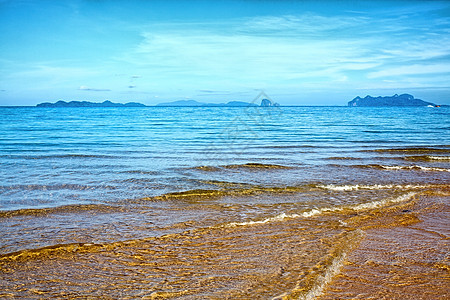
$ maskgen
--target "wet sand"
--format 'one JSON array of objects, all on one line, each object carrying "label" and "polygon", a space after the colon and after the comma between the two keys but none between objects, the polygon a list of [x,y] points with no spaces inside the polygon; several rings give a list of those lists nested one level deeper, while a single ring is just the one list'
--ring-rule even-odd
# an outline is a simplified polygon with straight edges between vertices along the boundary
[{"label": "wet sand", "polygon": [[329,209],[315,210],[296,215],[284,215],[255,222],[229,223],[204,227],[158,237],[100,244],[67,244],[6,254],[0,257],[2,297],[39,298],[54,299],[71,298],[134,299],[273,299],[346,299],[442,299],[448,296],[447,285],[449,277],[448,244],[448,202],[450,195],[448,188],[441,187],[434,190],[411,192],[386,200]]},{"label": "wet sand", "polygon": [[411,214],[418,218],[418,222],[392,227],[388,225],[366,230],[366,236],[357,248],[349,254],[347,260],[340,272],[332,281],[319,299],[450,299],[450,247],[449,243],[450,231],[450,216],[449,197],[423,196],[419,202],[404,210],[404,214]]}]

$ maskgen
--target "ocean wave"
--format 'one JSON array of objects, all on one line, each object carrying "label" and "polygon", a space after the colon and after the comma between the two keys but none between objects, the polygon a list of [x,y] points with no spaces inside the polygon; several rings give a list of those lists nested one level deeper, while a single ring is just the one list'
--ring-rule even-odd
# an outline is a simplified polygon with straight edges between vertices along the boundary
[{"label": "ocean wave", "polygon": [[343,207],[344,210],[346,208],[357,211],[371,209],[382,207],[390,204],[403,202],[408,201],[411,199],[415,198],[419,193],[415,192],[409,192],[409,193],[393,198],[391,198],[375,201],[353,205],[347,207]]},{"label": "ocean wave", "polygon": [[27,185],[4,185],[0,186],[0,190],[26,190],[30,191],[35,190],[40,190],[44,191],[49,190],[89,190],[104,189],[113,190],[117,187],[106,185],[98,185],[94,186],[92,185],[70,184],[43,185],[33,184]]},{"label": "ocean wave", "polygon": [[432,160],[450,160],[450,156],[430,156],[428,157]]},{"label": "ocean wave", "polygon": [[[296,193],[310,190],[316,186],[310,183],[311,185],[278,187],[270,187],[254,186],[242,188],[227,188],[215,190],[205,189],[196,189],[178,192],[167,193],[157,196],[140,198],[140,200],[149,201],[181,200],[204,200],[230,196],[234,197],[247,196],[251,196],[263,194],[283,194]],[[236,184],[231,183],[230,186],[236,186]],[[223,182],[220,185],[225,186]]]},{"label": "ocean wave", "polygon": [[247,197],[265,194],[269,195],[273,194],[277,195],[299,193],[317,190],[346,191],[369,190],[387,190],[389,189],[404,190],[434,188],[440,188],[446,185],[432,184],[408,184],[404,185],[398,184],[379,184],[369,185],[361,184],[347,185],[325,184],[306,184],[295,186],[273,187],[266,187],[262,186],[238,183],[230,183],[219,181],[218,182],[200,181],[204,183],[214,184],[225,188],[219,189],[197,189],[168,193],[157,196],[147,197],[135,200],[152,201],[189,200],[201,200],[216,199],[222,197]]},{"label": "ocean wave", "polygon": [[325,159],[329,160],[361,160],[364,158],[354,157],[329,157]]},{"label": "ocean wave", "polygon": [[354,167],[367,168],[375,168],[387,170],[415,170],[428,171],[433,172],[431,171],[442,172],[450,172],[450,169],[433,167],[426,167],[417,165],[407,166],[393,166],[381,165],[373,164],[371,165],[354,165]]},{"label": "ocean wave", "polygon": [[228,195],[232,193],[232,190],[211,190],[199,189],[190,190],[179,192],[175,192],[163,194],[159,196],[149,197],[144,198],[141,200],[151,200],[155,201],[168,200],[174,200],[183,199],[187,200],[194,199],[206,199],[215,198]]},{"label": "ocean wave", "polygon": [[128,170],[126,171],[122,171],[118,173],[132,174],[155,175],[156,175],[159,173],[155,171],[134,170]]},{"label": "ocean wave", "polygon": [[[408,201],[414,199],[421,192],[410,192],[399,196],[371,202],[351,205],[310,209],[297,214],[282,213],[278,215],[260,220],[256,220],[244,222],[234,222],[203,228],[199,228],[186,231],[183,234],[198,232],[202,232],[206,229],[231,228],[245,226],[261,225],[276,222],[281,222],[288,219],[305,218],[311,218],[322,214],[335,212],[348,214],[348,210],[361,211],[385,207],[390,205]],[[79,252],[87,252],[98,251],[102,249],[113,249],[124,245],[146,240],[163,239],[173,236],[179,235],[175,233],[161,236],[135,240],[120,241],[109,243],[96,244],[92,243],[75,243],[61,244],[33,249],[26,249],[15,252],[0,255],[0,261],[6,261],[35,258],[41,255],[49,256],[50,255]],[[3,212],[3,214],[8,213],[12,216],[19,214],[28,214],[56,212],[65,212],[85,210],[114,210],[127,209],[122,207],[115,207],[103,205],[75,205],[37,210],[24,210],[8,212]],[[343,228],[347,228],[346,224],[342,222]]]},{"label": "ocean wave", "polygon": [[450,156],[438,156],[426,155],[422,155],[420,156],[409,156],[403,157],[403,159],[411,161],[450,161]]},{"label": "ocean wave", "polygon": [[421,189],[426,188],[441,187],[438,185],[404,185],[394,184],[380,185],[382,184],[368,185],[359,184],[351,185],[336,185],[332,184],[324,185],[320,184],[316,187],[328,190],[337,191],[344,191],[367,190],[372,190],[395,189],[403,189],[401,190],[410,189]]},{"label": "ocean wave", "polygon": [[228,188],[250,188],[254,187],[254,185],[249,183],[235,182],[224,181],[214,180],[200,180],[197,182],[204,184],[223,187]]},{"label": "ocean wave", "polygon": [[450,149],[446,148],[443,148],[444,146],[441,147],[414,147],[400,148],[382,149],[368,150],[364,150],[364,152],[383,152],[390,153],[388,152],[395,153],[405,153],[403,152],[412,153],[450,153]]},{"label": "ocean wave", "polygon": [[142,198],[141,200],[159,201],[166,200],[201,200],[212,199],[220,197],[231,196],[237,197],[242,196],[249,196],[269,193],[279,194],[294,193],[304,191],[311,186],[295,187],[262,187],[256,186],[249,188],[227,189],[215,190],[195,189],[186,191],[169,193],[158,196]]},{"label": "ocean wave", "polygon": [[209,166],[198,166],[200,167],[195,167],[195,169],[203,171],[214,172],[223,170],[219,167]]},{"label": "ocean wave", "polygon": [[53,207],[44,208],[40,208],[20,209],[16,210],[0,211],[0,218],[19,216],[26,215],[36,215],[34,216],[45,215],[55,213],[76,213],[82,211],[88,211],[92,210],[101,211],[119,211],[124,209],[123,207],[115,206],[100,204],[77,204],[75,205],[68,205]]},{"label": "ocean wave", "polygon": [[310,148],[314,149],[319,148],[325,148],[325,146],[317,145],[269,145],[265,146],[255,146],[251,148],[273,149],[295,149]]},{"label": "ocean wave", "polygon": [[299,214],[289,214],[283,213],[279,215],[261,220],[255,221],[238,222],[234,222],[223,225],[223,227],[229,227],[248,226],[268,223],[282,221],[286,219],[304,218],[308,218],[330,212],[339,212],[347,210],[359,211],[364,210],[373,209],[383,207],[387,205],[408,201],[415,197],[420,193],[414,192],[410,192],[394,198],[388,198],[381,200],[358,204],[332,207],[317,208],[305,211]]},{"label": "ocean wave", "polygon": [[35,258],[43,255],[47,256],[50,255],[54,255],[57,253],[69,253],[80,252],[78,253],[97,251],[104,247],[104,245],[91,243],[70,243],[68,244],[58,244],[41,248],[21,250],[16,252],[8,253],[0,255],[0,263],[4,261],[17,261]]},{"label": "ocean wave", "polygon": [[300,217],[302,215],[296,214],[287,214],[283,213],[277,216],[264,219],[265,220],[256,221],[238,222],[234,222],[226,224],[222,227],[230,227],[247,226],[251,225],[264,224],[279,221],[281,221],[285,219],[291,219]]},{"label": "ocean wave", "polygon": [[121,158],[123,157],[112,155],[105,155],[85,154],[57,154],[53,155],[39,155],[35,156],[31,155],[6,155],[2,156],[3,158],[16,159],[30,159],[34,160],[45,159],[80,159],[95,158],[110,159],[114,159]]},{"label": "ocean wave", "polygon": [[245,164],[239,164],[223,165],[215,167],[216,166],[202,166],[196,167],[196,169],[204,171],[219,171],[225,169],[248,169],[252,170],[265,169],[291,169],[292,167],[280,165],[273,164],[251,163],[247,163]]}]

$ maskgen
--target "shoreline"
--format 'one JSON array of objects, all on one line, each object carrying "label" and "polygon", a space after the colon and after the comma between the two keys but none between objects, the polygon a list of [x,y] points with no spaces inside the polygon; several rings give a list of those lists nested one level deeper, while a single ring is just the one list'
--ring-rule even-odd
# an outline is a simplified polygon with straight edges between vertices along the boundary
[{"label": "shoreline", "polygon": [[447,241],[450,235],[450,228],[448,224],[450,207],[448,203],[450,193],[445,195],[421,195],[419,201],[404,209],[405,213],[416,216],[419,221],[392,226],[375,227],[365,231],[366,235],[359,245],[348,256],[339,274],[335,276],[325,290],[319,300],[338,299],[386,299],[442,299],[450,296],[448,285],[448,281],[450,274],[450,259],[448,255],[449,247]]}]

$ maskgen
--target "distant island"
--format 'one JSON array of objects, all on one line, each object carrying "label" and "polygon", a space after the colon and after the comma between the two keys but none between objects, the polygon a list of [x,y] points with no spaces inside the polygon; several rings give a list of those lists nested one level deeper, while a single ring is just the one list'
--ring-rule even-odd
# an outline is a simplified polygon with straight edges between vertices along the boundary
[{"label": "distant island", "polygon": [[139,103],[134,102],[124,103],[126,104],[118,103],[114,103],[108,100],[105,101],[100,103],[95,102],[83,101],[72,101],[68,102],[62,101],[58,101],[55,103],[50,103],[48,102],[37,104],[37,107],[45,107],[49,108],[58,107],[146,107],[146,105]]},{"label": "distant island", "polygon": [[[179,107],[183,106],[192,107],[258,107],[258,105],[254,103],[245,102],[241,101],[232,101],[225,103],[208,103],[200,102],[193,100],[181,100],[177,101],[157,104],[156,106],[165,107],[173,107],[177,106]],[[262,99],[260,107],[280,106],[279,104],[272,101],[268,99]]]},{"label": "distant island", "polygon": [[238,101],[231,101],[227,103],[209,103],[199,102],[195,100],[181,100],[177,101],[169,102],[157,104],[156,106],[171,107],[175,107],[175,106],[179,107],[183,106],[194,107],[206,107],[204,106],[213,107],[236,107],[236,106],[240,107],[245,106],[243,107],[250,106],[258,106],[255,104],[246,102]]},{"label": "distant island", "polygon": [[382,96],[375,97],[367,96],[363,98],[359,97],[359,96],[348,102],[348,106],[353,107],[390,107],[394,106],[398,107],[402,107],[409,106],[407,107],[416,106],[437,106],[436,104],[429,102],[424,101],[420,99],[415,99],[413,95],[408,94],[404,94],[400,95],[394,94],[396,95],[381,97]]},{"label": "distant island", "polygon": [[[232,101],[225,103],[208,103],[200,102],[193,100],[182,100],[171,102],[157,104],[156,106],[161,107],[260,107],[258,106],[264,107],[279,106],[279,104],[272,101],[268,99],[262,99],[261,104],[250,103],[241,101]],[[115,103],[108,100],[101,102],[79,101],[72,101],[68,102],[60,100],[54,103],[46,102],[35,105],[38,107],[50,108],[63,107],[150,107],[140,103],[134,102],[124,103]]]},{"label": "distant island", "polygon": [[[409,94],[404,94],[398,95],[396,94],[392,96],[384,96],[372,97],[368,95],[366,97],[362,98],[358,96],[347,103],[349,107],[417,107],[430,106],[437,107],[442,106],[416,98]],[[277,107],[281,105],[268,99],[262,99],[260,105],[253,103],[238,101],[230,101],[226,103],[213,103],[199,102],[195,100],[181,100],[170,102],[160,103],[154,106],[159,107]],[[46,102],[38,104],[35,106],[46,108],[69,107],[151,107],[137,102],[119,103],[115,103],[108,100],[101,102],[79,101],[72,101],[68,102],[60,100],[54,103]],[[449,105],[441,105],[446,107]]]}]

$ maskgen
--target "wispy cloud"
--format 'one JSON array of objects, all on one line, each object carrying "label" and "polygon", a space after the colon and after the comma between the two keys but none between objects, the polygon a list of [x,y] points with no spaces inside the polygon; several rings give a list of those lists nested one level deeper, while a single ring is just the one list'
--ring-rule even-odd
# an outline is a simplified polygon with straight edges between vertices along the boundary
[{"label": "wispy cloud", "polygon": [[366,16],[354,16],[350,15],[344,16],[326,16],[310,13],[305,13],[300,15],[270,16],[251,18],[238,27],[238,31],[242,33],[258,35],[270,35],[280,33],[284,35],[290,35],[294,37],[322,37],[329,34],[339,34],[339,32],[356,26],[354,25],[363,26],[371,20]]},{"label": "wispy cloud", "polygon": [[230,91],[214,90],[198,90],[198,96],[232,96],[236,94]]},{"label": "wispy cloud", "polygon": [[[171,77],[190,84],[200,82],[206,86],[214,86],[213,82],[228,82],[230,86],[238,86],[243,83],[249,86],[259,87],[269,84],[275,85],[305,87],[327,82],[353,82],[355,86],[365,79],[372,80],[384,79],[396,75],[406,75],[443,73],[444,66],[438,67],[436,61],[450,55],[450,38],[443,34],[448,17],[435,18],[429,25],[421,23],[420,34],[414,35],[417,31],[408,16],[356,14],[327,16],[308,13],[296,15],[270,16],[240,19],[219,24],[215,22],[201,24],[197,23],[191,25],[171,23],[165,27],[162,23],[158,28],[142,32],[142,42],[121,59],[140,68],[145,68],[154,72],[148,77],[157,80],[166,80]],[[377,83],[383,86],[383,80]]]},{"label": "wispy cloud", "polygon": [[[269,5],[280,9],[266,10],[250,1],[243,6],[248,10],[230,14],[231,18],[209,16],[202,18],[186,9],[178,18],[168,18],[172,13],[165,13],[157,18],[144,18],[140,15],[126,20],[119,14],[108,15],[108,20],[83,17],[83,12],[91,4],[70,8],[71,15],[80,27],[61,28],[59,39],[73,41],[68,49],[63,42],[57,47],[46,46],[35,36],[28,36],[30,41],[38,40],[35,51],[46,55],[30,55],[23,45],[11,47],[12,51],[0,59],[2,87],[9,91],[27,90],[29,95],[49,95],[50,91],[55,95],[65,91],[72,97],[103,97],[102,92],[110,92],[107,97],[126,94],[138,99],[148,99],[150,95],[159,95],[163,98],[200,97],[222,100],[257,89],[263,89],[286,95],[299,93],[352,90],[365,87],[377,89],[401,87],[418,88],[450,86],[447,79],[450,66],[450,4],[443,1],[393,1],[383,6],[364,1],[356,8],[352,5],[331,3],[329,8],[307,2],[295,6],[289,1],[270,1]],[[96,30],[89,31],[87,25],[94,25]]]},{"label": "wispy cloud", "polygon": [[103,92],[108,91],[112,91],[109,89],[105,89],[93,88],[86,86],[81,86],[77,89],[79,90],[86,91]]},{"label": "wispy cloud", "polygon": [[440,74],[445,73],[450,74],[450,63],[444,64],[433,64],[421,65],[417,64],[413,65],[386,68],[380,71],[368,73],[368,78],[374,78],[395,77],[404,76],[406,75],[411,76],[427,74]]},{"label": "wispy cloud", "polygon": [[[271,79],[275,76],[280,79],[296,77],[301,78],[312,76],[334,77],[335,73],[345,69],[352,70],[359,70],[373,67],[379,63],[363,57],[364,51],[359,44],[353,41],[338,40],[334,41],[309,40],[281,37],[274,37],[238,35],[227,35],[204,32],[185,33],[181,34],[174,32],[162,34],[144,33],[144,40],[129,58],[131,62],[137,65],[145,65],[159,70],[161,75],[168,74],[175,74],[187,76],[211,76],[220,78],[232,76],[237,80],[244,80],[259,79],[266,80]],[[361,54],[358,58],[355,52]]]},{"label": "wispy cloud", "polygon": [[230,91],[226,91],[210,90],[199,90],[198,92],[209,94],[217,93],[221,93],[225,94],[226,93],[230,93]]}]

